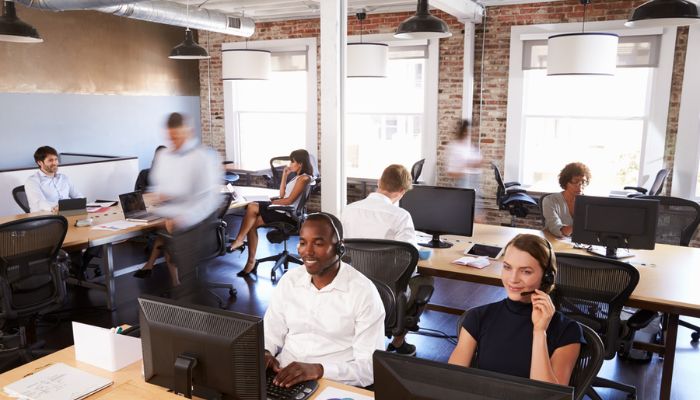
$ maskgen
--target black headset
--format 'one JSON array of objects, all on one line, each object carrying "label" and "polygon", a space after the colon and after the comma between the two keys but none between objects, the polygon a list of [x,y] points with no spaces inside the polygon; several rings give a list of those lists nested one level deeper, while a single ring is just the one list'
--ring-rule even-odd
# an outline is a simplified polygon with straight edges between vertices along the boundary
[{"label": "black headset", "polygon": [[553,285],[555,281],[555,273],[552,264],[552,256],[553,250],[548,240],[544,239],[547,245],[549,255],[547,265],[546,265],[544,274],[542,278],[541,283],[540,290],[545,291]]},{"label": "black headset", "polygon": [[338,257],[339,258],[343,256],[346,250],[344,245],[342,236],[339,230],[334,221],[335,217],[328,213],[324,212],[319,212],[311,214],[306,218],[316,215],[322,216],[324,218],[329,222],[333,230],[335,238],[337,239],[334,249],[335,252]]}]

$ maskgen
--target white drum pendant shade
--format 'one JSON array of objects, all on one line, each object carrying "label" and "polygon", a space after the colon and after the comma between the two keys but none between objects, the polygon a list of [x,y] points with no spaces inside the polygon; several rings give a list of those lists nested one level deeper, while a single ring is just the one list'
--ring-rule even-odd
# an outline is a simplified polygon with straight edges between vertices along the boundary
[{"label": "white drum pendant shade", "polygon": [[386,77],[387,73],[388,45],[380,43],[347,43],[347,77]]},{"label": "white drum pendant shade", "polygon": [[547,75],[615,75],[617,57],[618,35],[610,33],[603,33],[587,32],[555,35],[548,38]]},{"label": "white drum pendant shade", "polygon": [[265,80],[269,79],[271,68],[271,52],[266,50],[244,49],[230,49],[226,50],[222,50],[222,80]]}]

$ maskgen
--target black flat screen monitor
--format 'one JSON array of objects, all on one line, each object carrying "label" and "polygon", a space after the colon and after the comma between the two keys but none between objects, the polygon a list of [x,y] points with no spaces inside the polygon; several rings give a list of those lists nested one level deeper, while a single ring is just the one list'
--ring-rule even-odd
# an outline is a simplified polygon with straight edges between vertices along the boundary
[{"label": "black flat screen monitor", "polygon": [[373,356],[375,400],[475,400],[508,399],[569,400],[573,399],[573,388],[472,368],[468,368],[380,351],[376,351]]},{"label": "black flat screen monitor", "polygon": [[263,322],[261,318],[224,310],[181,303],[154,297],[144,296],[138,299],[143,356],[144,374],[146,381],[172,390],[187,397],[218,398],[229,400],[250,399],[266,399],[263,333]]},{"label": "black flat screen monitor", "polygon": [[617,248],[632,249],[654,249],[657,223],[659,202],[655,200],[648,200],[629,198],[597,197],[592,196],[576,196],[572,238],[573,242],[596,246],[606,246],[605,252],[592,249],[588,251],[610,258],[620,258],[624,255],[617,253]]},{"label": "black flat screen monitor", "polygon": [[473,232],[475,201],[475,190],[469,189],[416,185],[404,195],[399,205],[410,213],[416,230],[425,232],[434,236],[429,243],[419,243],[423,247],[443,248],[451,247],[451,243],[440,241],[439,234],[450,234],[466,236],[471,236]]}]

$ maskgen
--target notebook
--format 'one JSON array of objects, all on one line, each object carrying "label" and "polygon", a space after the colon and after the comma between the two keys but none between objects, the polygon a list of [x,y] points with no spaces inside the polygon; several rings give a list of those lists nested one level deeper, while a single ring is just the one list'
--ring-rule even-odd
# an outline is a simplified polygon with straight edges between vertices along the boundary
[{"label": "notebook", "polygon": [[62,363],[56,363],[4,387],[4,391],[7,395],[24,399],[39,400],[75,400],[84,398],[111,385],[113,381],[75,368]]},{"label": "notebook", "polygon": [[120,194],[119,197],[123,212],[126,220],[134,222],[150,222],[158,219],[161,217],[147,211],[141,192],[131,192],[129,193]]}]

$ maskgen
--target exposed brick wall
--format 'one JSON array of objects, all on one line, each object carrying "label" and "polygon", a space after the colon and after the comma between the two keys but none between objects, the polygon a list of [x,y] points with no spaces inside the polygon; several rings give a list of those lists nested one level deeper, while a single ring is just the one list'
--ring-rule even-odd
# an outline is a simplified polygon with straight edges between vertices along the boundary
[{"label": "exposed brick wall", "polygon": [[[554,2],[487,7],[485,24],[477,25],[475,32],[473,134],[477,136],[484,159],[479,195],[477,221],[494,224],[511,223],[510,215],[505,211],[497,210],[495,199],[496,185],[489,163],[493,161],[502,168],[504,162],[510,39],[511,26],[553,23],[580,22],[584,16],[579,0],[567,0]],[[438,112],[437,181],[439,185],[452,186],[455,182],[445,174],[445,149],[460,123],[462,106],[463,29],[463,25],[450,15],[438,11],[434,14],[445,20],[454,36],[440,41]],[[242,40],[236,37],[204,32],[200,36],[200,43],[209,49],[212,60],[200,62],[200,83],[202,95],[202,134],[205,142],[224,153],[223,98],[220,49],[222,43]],[[687,40],[687,28],[679,29],[675,53],[665,150],[665,160],[668,167],[672,167],[680,103],[680,97]],[[313,19],[258,24],[253,40],[261,40],[312,37],[319,37],[319,20]],[[627,19],[632,9],[642,3],[642,0],[609,0],[589,4],[586,17],[586,21],[601,21]],[[397,25],[413,13],[392,13],[388,14],[369,14],[363,25],[366,34],[393,32]],[[535,209],[527,218],[514,220],[517,226],[541,228],[540,215]],[[348,187],[348,202],[362,198],[364,192],[362,185],[350,183]],[[212,129],[209,129],[208,93],[209,87],[207,63],[211,66]],[[348,23],[349,35],[359,34],[359,25],[354,17],[349,17]],[[485,50],[483,64],[483,111],[480,102],[482,63],[482,42]],[[310,208],[317,209],[321,203],[316,196],[309,202]],[[665,191],[670,194],[670,176]],[[700,238],[696,238],[695,244],[700,244]],[[320,133],[320,115],[318,121]]]}]

